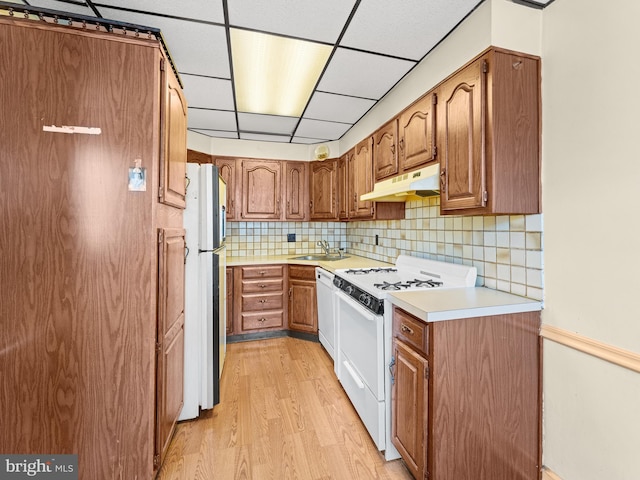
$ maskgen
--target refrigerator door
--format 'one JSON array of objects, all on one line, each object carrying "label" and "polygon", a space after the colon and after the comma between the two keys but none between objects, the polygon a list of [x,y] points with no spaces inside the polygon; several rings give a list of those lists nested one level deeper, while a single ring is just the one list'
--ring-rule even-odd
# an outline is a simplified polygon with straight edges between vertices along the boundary
[{"label": "refrigerator door", "polygon": [[201,294],[201,325],[202,329],[201,344],[202,355],[201,360],[201,393],[200,404],[202,409],[209,409],[220,402],[219,382],[226,353],[226,303],[225,299],[226,283],[226,247],[210,252],[200,252]]}]

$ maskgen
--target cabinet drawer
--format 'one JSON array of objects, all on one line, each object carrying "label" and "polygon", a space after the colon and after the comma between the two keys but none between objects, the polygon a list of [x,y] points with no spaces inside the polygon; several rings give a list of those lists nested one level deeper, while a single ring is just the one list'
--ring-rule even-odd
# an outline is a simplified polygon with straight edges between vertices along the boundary
[{"label": "cabinet drawer", "polygon": [[394,307],[393,324],[393,333],[394,337],[400,339],[418,350],[424,354],[428,354],[428,325],[401,309]]},{"label": "cabinet drawer", "polygon": [[304,280],[310,280],[315,281],[315,267],[308,266],[290,265],[289,268],[289,278],[292,278]]},{"label": "cabinet drawer", "polygon": [[284,323],[284,318],[283,311],[277,311],[279,312],[257,313],[243,313],[241,316],[242,325],[241,326],[242,331],[269,328],[282,328]]},{"label": "cabinet drawer", "polygon": [[275,295],[242,295],[242,311],[261,311],[279,309],[283,309],[283,294],[282,293]]},{"label": "cabinet drawer", "polygon": [[242,293],[248,293],[279,292],[283,292],[283,279],[264,279],[266,280],[250,281],[242,281]]},{"label": "cabinet drawer", "polygon": [[273,277],[278,277],[282,278],[284,275],[284,265],[258,265],[256,266],[251,266],[241,267],[243,279],[253,279]]}]

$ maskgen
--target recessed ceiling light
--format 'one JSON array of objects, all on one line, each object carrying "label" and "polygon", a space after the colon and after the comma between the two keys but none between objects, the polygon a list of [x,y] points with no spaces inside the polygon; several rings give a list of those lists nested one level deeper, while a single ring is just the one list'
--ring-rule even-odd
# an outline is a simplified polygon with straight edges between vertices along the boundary
[{"label": "recessed ceiling light", "polygon": [[238,111],[286,116],[300,116],[303,111],[332,51],[332,46],[244,30],[230,29],[231,47],[236,100]]}]

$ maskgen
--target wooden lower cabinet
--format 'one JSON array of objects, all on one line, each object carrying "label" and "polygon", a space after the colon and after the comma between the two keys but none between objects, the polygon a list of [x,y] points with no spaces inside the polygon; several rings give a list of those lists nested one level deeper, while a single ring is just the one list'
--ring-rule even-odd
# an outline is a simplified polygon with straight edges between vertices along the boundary
[{"label": "wooden lower cabinet", "polygon": [[[540,436],[541,426],[539,311],[426,323],[394,306],[393,345],[392,440],[415,479],[456,480],[487,480],[491,479],[538,480],[541,462]],[[427,328],[415,330],[421,325]]]},{"label": "wooden lower cabinet", "polygon": [[289,298],[288,307],[288,327],[292,330],[316,334],[318,330],[317,313],[317,302],[315,272],[315,267],[311,266],[289,265],[289,287],[288,294]]},{"label": "wooden lower cabinet", "polygon": [[285,293],[286,289],[285,265],[254,265],[250,266],[239,266],[234,268],[233,290],[234,294],[233,311],[233,334],[241,334],[271,330],[283,329],[286,323]]}]

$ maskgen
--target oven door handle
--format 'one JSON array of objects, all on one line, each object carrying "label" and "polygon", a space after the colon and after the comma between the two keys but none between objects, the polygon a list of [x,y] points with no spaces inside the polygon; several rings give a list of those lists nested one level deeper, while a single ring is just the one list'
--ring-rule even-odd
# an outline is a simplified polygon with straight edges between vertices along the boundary
[{"label": "oven door handle", "polygon": [[353,369],[347,360],[346,359],[343,363],[343,364],[346,370],[350,375],[353,379],[359,389],[364,389],[365,385]]}]

